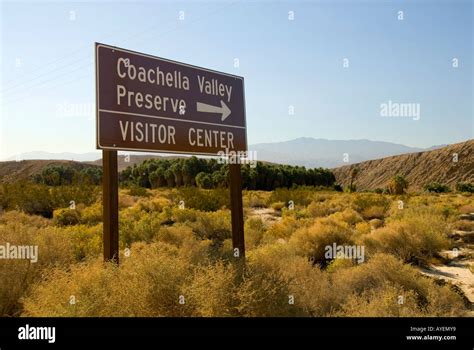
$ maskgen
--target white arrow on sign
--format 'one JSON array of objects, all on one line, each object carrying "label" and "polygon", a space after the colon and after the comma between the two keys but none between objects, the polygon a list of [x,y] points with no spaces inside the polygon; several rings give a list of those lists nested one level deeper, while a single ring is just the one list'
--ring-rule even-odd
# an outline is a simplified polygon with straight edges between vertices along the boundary
[{"label": "white arrow on sign", "polygon": [[211,105],[205,103],[197,102],[196,106],[198,112],[213,113],[220,113],[222,116],[220,121],[224,121],[231,113],[231,111],[227,105],[221,99],[221,107],[217,106]]}]

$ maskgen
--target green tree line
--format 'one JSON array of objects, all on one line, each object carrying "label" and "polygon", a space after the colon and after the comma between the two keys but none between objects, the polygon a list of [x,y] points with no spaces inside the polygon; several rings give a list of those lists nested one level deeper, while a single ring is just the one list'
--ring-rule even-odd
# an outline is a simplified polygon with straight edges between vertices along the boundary
[{"label": "green tree line", "polygon": [[[154,159],[146,160],[139,165],[135,164],[122,171],[119,178],[122,183],[136,185],[148,188],[168,187],[197,186],[204,188],[216,188],[228,186],[228,165],[219,163],[216,159],[206,159],[193,157],[188,158],[172,159]],[[243,188],[251,190],[271,190],[282,187],[289,188],[293,186],[333,186],[335,182],[335,175],[327,169],[320,168],[308,169],[304,167],[272,164],[258,162],[253,167],[248,164],[242,165],[241,169]]]},{"label": "green tree line", "polygon": [[98,167],[89,167],[79,170],[70,166],[58,165],[60,166],[48,166],[42,169],[41,174],[36,174],[33,178],[34,182],[50,186],[56,186],[78,184],[100,185],[102,178],[102,169]]}]

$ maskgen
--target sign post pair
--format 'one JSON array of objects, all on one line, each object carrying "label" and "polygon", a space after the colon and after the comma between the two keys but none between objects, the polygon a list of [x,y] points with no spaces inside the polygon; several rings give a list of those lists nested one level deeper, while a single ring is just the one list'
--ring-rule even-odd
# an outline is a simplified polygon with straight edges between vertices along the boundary
[{"label": "sign post pair", "polygon": [[[119,256],[118,202],[118,184],[117,151],[139,151],[213,156],[225,154],[247,152],[247,145],[244,88],[244,81],[242,77],[223,73],[102,44],[95,43],[96,82],[96,118],[97,148],[103,151],[103,189],[104,259],[118,262]],[[245,254],[240,164],[239,160],[229,165],[232,226],[232,238],[235,255],[244,258]]]}]

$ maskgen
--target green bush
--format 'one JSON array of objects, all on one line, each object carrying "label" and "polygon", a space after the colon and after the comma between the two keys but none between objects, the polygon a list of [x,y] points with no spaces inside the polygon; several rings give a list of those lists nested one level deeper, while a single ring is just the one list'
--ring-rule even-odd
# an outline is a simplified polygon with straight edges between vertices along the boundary
[{"label": "green bush", "polygon": [[435,182],[431,183],[430,183],[424,186],[425,191],[433,193],[445,193],[450,192],[450,188],[448,186]]},{"label": "green bush", "polygon": [[460,192],[474,193],[474,184],[468,183],[457,183],[456,188],[457,191]]},{"label": "green bush", "polygon": [[388,192],[389,193],[393,195],[400,195],[405,193],[405,192],[408,188],[409,184],[407,180],[402,176],[401,175],[397,175],[392,178],[388,184],[387,188]]},{"label": "green bush", "polygon": [[354,209],[362,215],[364,219],[369,220],[377,218],[378,219],[383,219],[387,213],[390,208],[391,202],[388,198],[383,195],[374,193],[362,193],[356,195],[353,200],[352,205],[353,209]]},{"label": "green bush", "polygon": [[244,231],[245,233],[245,244],[247,249],[252,249],[256,247],[260,244],[262,240],[266,230],[265,225],[263,221],[260,217],[251,217],[245,221]]},{"label": "green bush", "polygon": [[203,172],[201,172],[197,174],[195,180],[197,185],[201,188],[205,189],[209,189],[213,187],[213,182],[211,177],[212,176]]},{"label": "green bush", "polygon": [[160,229],[162,223],[162,219],[159,213],[153,213],[139,212],[138,220],[135,216],[133,211],[119,213],[119,218],[120,236],[120,240],[124,247],[129,247],[131,243],[140,241],[147,242],[151,242]]},{"label": "green bush", "polygon": [[62,209],[58,209],[54,211],[53,216],[53,221],[56,225],[60,226],[75,225],[79,224],[81,221],[81,215],[79,211],[76,209],[64,208]]},{"label": "green bush", "polygon": [[206,213],[204,212],[197,216],[197,221],[188,224],[193,230],[199,239],[208,239],[213,241],[217,244],[221,244],[226,239],[232,237],[232,231],[231,224],[230,211],[226,210],[227,211],[221,211]]},{"label": "green bush", "polygon": [[287,205],[291,201],[296,205],[306,206],[311,203],[314,197],[318,190],[318,188],[305,186],[300,186],[291,189],[283,188],[278,188],[273,191],[272,192],[268,200],[268,203],[283,202]]},{"label": "green bush", "polygon": [[103,212],[102,203],[98,202],[86,207],[80,211],[81,217],[81,223],[89,225],[97,225],[97,224],[102,222],[103,217],[102,216]]},{"label": "green bush", "polygon": [[131,186],[128,191],[128,195],[133,196],[145,197],[149,197],[150,195],[147,190],[148,189],[138,186]]},{"label": "green bush", "polygon": [[196,209],[202,211],[215,211],[220,209],[224,207],[229,207],[230,199],[229,191],[225,189],[218,189],[210,190],[200,189],[193,187],[183,187],[179,189],[178,194],[174,194],[174,199],[175,203],[183,201],[186,208],[191,208]]}]

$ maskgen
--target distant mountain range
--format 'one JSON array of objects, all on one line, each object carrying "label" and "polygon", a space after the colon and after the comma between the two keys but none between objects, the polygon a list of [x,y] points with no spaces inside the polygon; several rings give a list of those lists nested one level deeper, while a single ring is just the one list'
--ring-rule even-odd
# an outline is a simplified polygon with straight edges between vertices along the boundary
[{"label": "distant mountain range", "polygon": [[32,151],[30,152],[22,153],[15,156],[9,157],[4,160],[9,161],[34,160],[64,160],[82,162],[90,161],[94,161],[102,157],[100,151],[91,152],[85,153],[80,153],[64,152],[58,153],[39,151]]},{"label": "distant mountain range", "polygon": [[[274,163],[304,166],[312,168],[319,167],[332,168],[345,165],[402,154],[426,151],[443,147],[444,145],[435,146],[428,148],[416,148],[394,143],[378,141],[364,140],[332,140],[303,137],[288,141],[269,143],[254,144],[249,146],[249,151],[256,151],[257,160],[266,161]],[[91,152],[82,154],[65,152],[61,153],[52,153],[39,151],[23,153],[5,160],[26,160],[30,159],[63,160],[72,160],[82,162],[93,162],[98,160],[102,157],[100,151]],[[160,155],[154,155],[132,152],[134,158],[142,159],[160,157]]]},{"label": "distant mountain range", "polygon": [[425,151],[443,147],[444,145],[430,147],[425,149],[412,147],[394,143],[378,141],[364,140],[333,140],[309,138],[305,137],[288,141],[273,143],[262,143],[249,146],[250,150],[257,152],[258,159],[277,163],[310,167],[319,167],[332,168],[344,165],[356,163],[368,160],[377,159],[395,155]]}]

